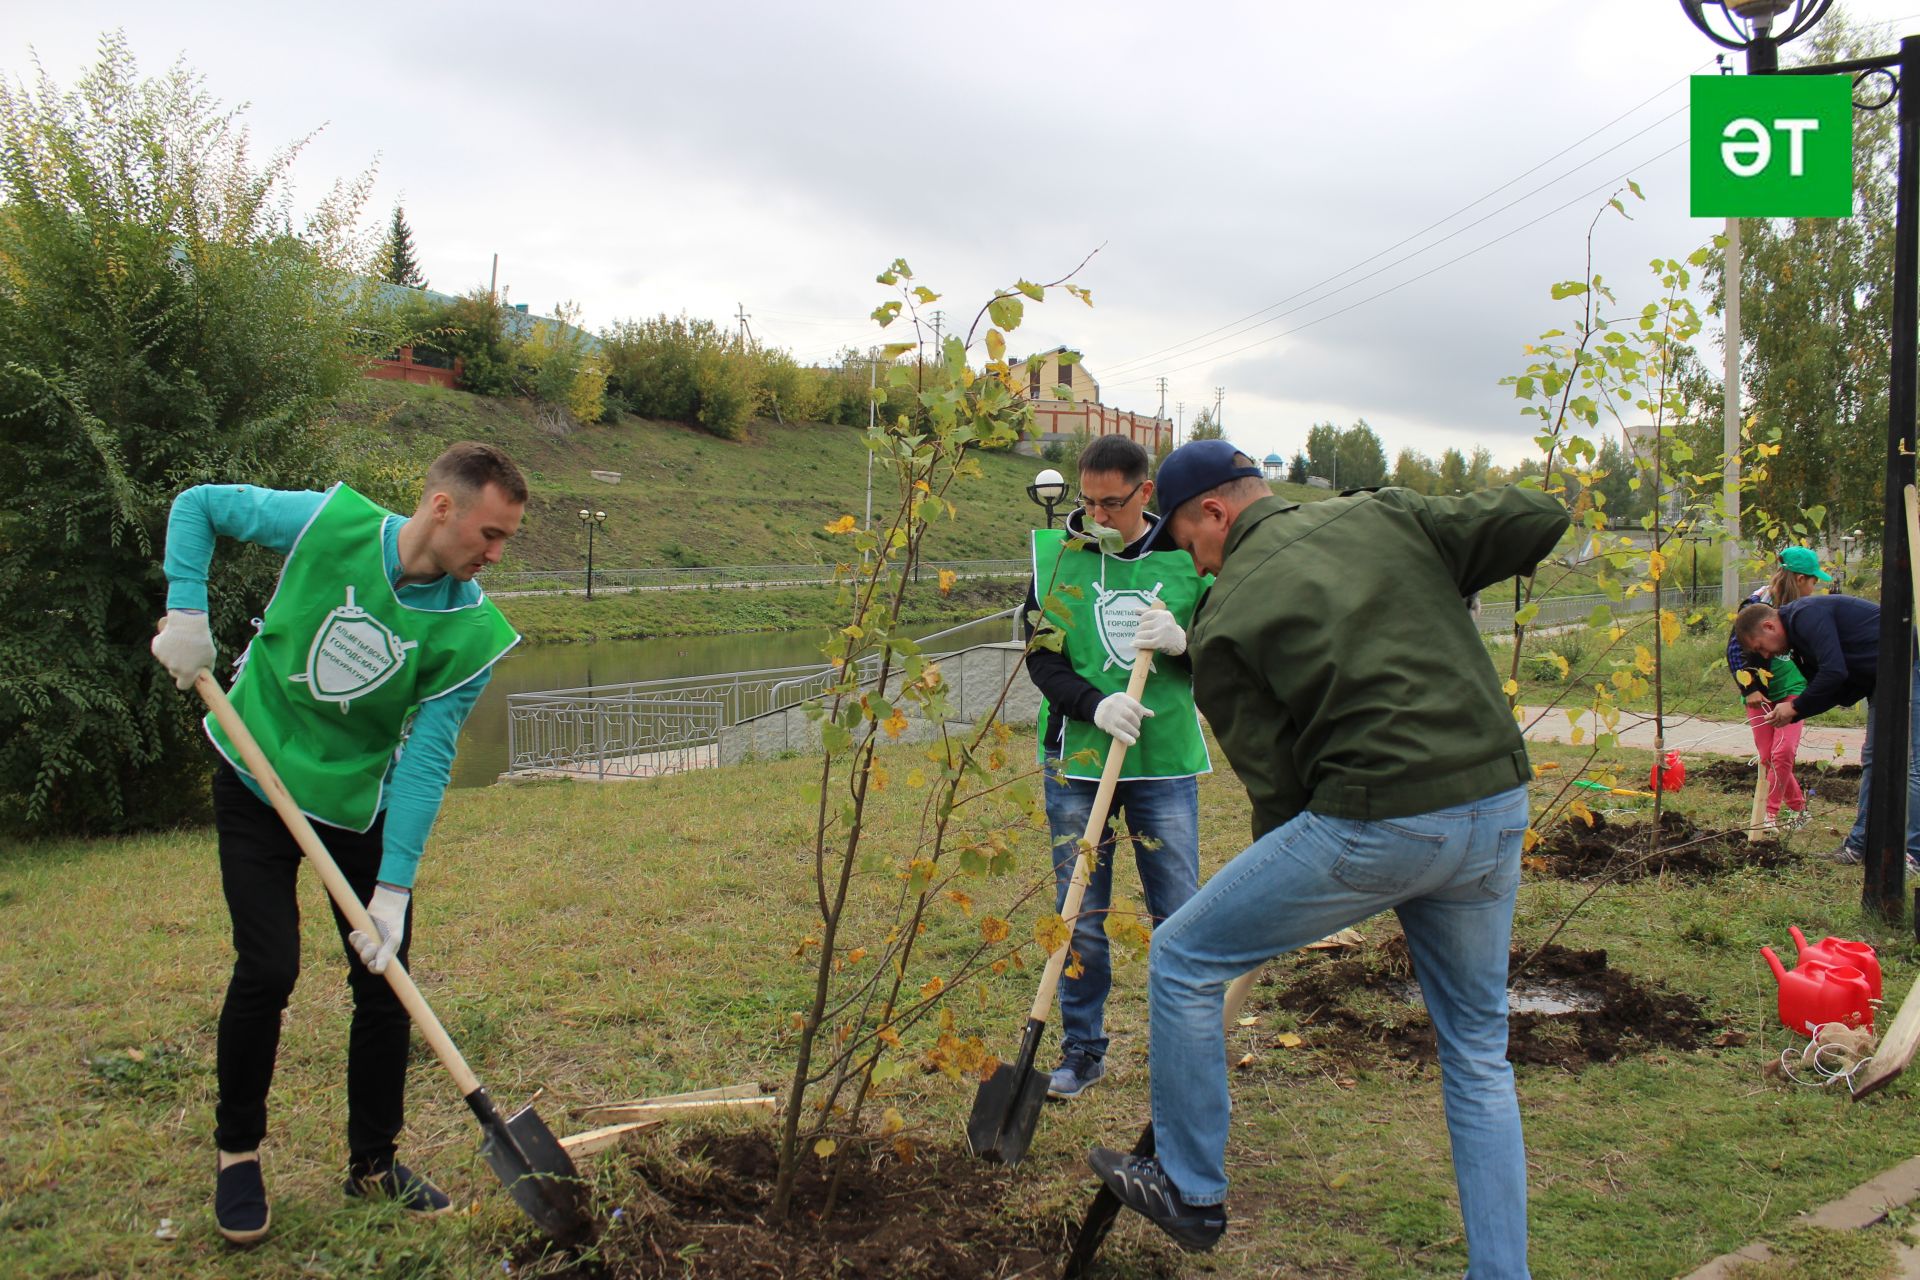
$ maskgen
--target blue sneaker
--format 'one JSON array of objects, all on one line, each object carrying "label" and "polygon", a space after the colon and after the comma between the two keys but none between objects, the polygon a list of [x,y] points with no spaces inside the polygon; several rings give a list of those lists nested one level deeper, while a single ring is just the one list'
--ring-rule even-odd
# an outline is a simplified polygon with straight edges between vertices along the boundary
[{"label": "blue sneaker", "polygon": [[267,1234],[270,1223],[270,1210],[258,1159],[251,1159],[232,1164],[217,1171],[215,1206],[216,1229],[229,1243],[244,1246],[255,1244]]},{"label": "blue sneaker", "polygon": [[1048,1097],[1057,1100],[1072,1100],[1103,1077],[1106,1070],[1103,1060],[1078,1049],[1070,1049],[1064,1055],[1061,1065],[1054,1070],[1049,1078]]},{"label": "blue sneaker", "polygon": [[1088,1164],[1123,1204],[1139,1213],[1172,1238],[1184,1251],[1200,1252],[1212,1249],[1227,1229],[1225,1205],[1186,1205],[1154,1157],[1135,1156],[1101,1147],[1093,1147],[1087,1155]]}]

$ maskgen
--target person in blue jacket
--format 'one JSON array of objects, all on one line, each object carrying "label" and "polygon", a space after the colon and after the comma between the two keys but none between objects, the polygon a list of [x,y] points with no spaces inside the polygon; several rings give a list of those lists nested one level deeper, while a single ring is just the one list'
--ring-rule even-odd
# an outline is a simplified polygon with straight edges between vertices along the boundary
[{"label": "person in blue jacket", "polygon": [[[1861,863],[1866,847],[1867,812],[1873,776],[1873,714],[1870,700],[1876,686],[1880,606],[1854,596],[1820,595],[1798,599],[1777,610],[1766,604],[1747,605],[1736,617],[1735,632],[1741,644],[1750,652],[1767,659],[1791,653],[1808,683],[1802,693],[1776,701],[1768,717],[1773,724],[1785,725],[1809,719],[1833,708],[1869,699],[1868,725],[1862,751],[1862,777],[1855,824],[1832,858],[1846,866]],[[1911,700],[1906,851],[1909,874],[1920,874],[1920,726],[1920,661],[1913,661],[1911,680]]]},{"label": "person in blue jacket", "polygon": [[[411,518],[386,511],[343,484],[322,492],[290,492],[243,485],[201,485],[178,494],[170,512],[164,562],[168,586],[166,625],[151,650],[183,691],[217,658],[207,619],[207,575],[218,536],[260,544],[286,557],[280,580],[238,665],[229,697],[373,920],[378,937],[351,930],[336,908],[354,1006],[347,1055],[348,1197],[387,1197],[408,1209],[435,1214],[451,1207],[446,1194],[396,1160],[411,1022],[383,975],[392,960],[407,964],[414,874],[448,783],[457,735],[496,662],[519,638],[474,581],[520,526],[528,489],[513,461],[491,445],[461,442],[433,462]],[[266,1235],[271,1216],[259,1160],[282,1017],[299,970],[298,846],[211,717],[206,732],[220,754],[212,788],[221,877],[236,957],[217,1027],[215,1223],[229,1242],[249,1245]]]}]

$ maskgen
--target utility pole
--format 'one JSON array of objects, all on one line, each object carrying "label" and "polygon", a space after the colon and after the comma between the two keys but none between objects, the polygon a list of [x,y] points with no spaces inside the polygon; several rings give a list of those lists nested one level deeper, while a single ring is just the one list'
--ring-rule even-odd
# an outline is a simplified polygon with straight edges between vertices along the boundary
[{"label": "utility pole", "polygon": [[1168,382],[1164,375],[1156,379],[1160,406],[1157,416],[1163,420],[1165,416],[1165,405]]},{"label": "utility pole", "polygon": [[1176,417],[1175,446],[1178,447],[1181,442],[1180,438],[1184,415],[1184,402],[1176,402]]},{"label": "utility pole", "polygon": [[739,340],[742,351],[747,348],[747,320],[751,317],[744,310],[743,303],[737,303],[737,313],[736,317],[739,325]]},{"label": "utility pole", "polygon": [[497,301],[497,284],[499,255],[495,252],[492,256],[492,271],[490,280],[489,293],[490,301]]},{"label": "utility pole", "polygon": [[1216,386],[1215,410],[1213,417],[1213,426],[1223,432],[1223,409],[1224,387]]},{"label": "utility pole", "polygon": [[937,359],[941,348],[941,339],[944,314],[943,310],[935,310],[930,317],[934,333],[934,347]]}]

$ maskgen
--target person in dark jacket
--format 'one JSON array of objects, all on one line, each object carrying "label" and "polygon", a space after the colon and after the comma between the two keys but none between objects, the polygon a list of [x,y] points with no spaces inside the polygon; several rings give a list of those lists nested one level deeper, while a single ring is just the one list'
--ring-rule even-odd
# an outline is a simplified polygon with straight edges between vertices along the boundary
[{"label": "person in dark jacket", "polygon": [[[1157,922],[1185,903],[1198,888],[1198,775],[1211,769],[1184,668],[1160,661],[1137,702],[1125,692],[1134,652],[1132,637],[1150,600],[1166,605],[1151,615],[1187,621],[1205,585],[1184,552],[1149,548],[1159,521],[1146,509],[1153,492],[1148,453],[1126,436],[1103,436],[1091,442],[1078,460],[1080,503],[1061,531],[1033,532],[1033,576],[1025,616],[1030,637],[1038,625],[1048,627],[1060,648],[1030,647],[1026,670],[1045,700],[1039,744],[1057,885],[1057,907],[1063,904],[1112,741],[1129,746],[1111,808],[1126,817],[1147,912]],[[1112,903],[1115,841],[1110,828],[1101,841],[1071,941],[1078,964],[1061,982],[1062,1059],[1049,1080],[1049,1097],[1072,1100],[1103,1076],[1108,1046],[1103,1011],[1112,981],[1106,922]],[[1104,532],[1113,547],[1102,547],[1095,535]]]},{"label": "person in dark jacket", "polygon": [[[1877,604],[1852,596],[1809,596],[1776,609],[1764,604],[1747,605],[1737,616],[1734,630],[1748,651],[1769,658],[1791,653],[1808,683],[1800,694],[1776,702],[1769,715],[1772,723],[1782,725],[1804,721],[1833,708],[1869,699],[1868,725],[1862,748],[1862,773],[1855,825],[1832,857],[1844,865],[1858,865],[1865,855],[1868,799],[1872,782],[1873,713],[1870,701],[1876,686],[1880,610]],[[1920,702],[1914,701],[1911,707],[1906,848],[1909,873],[1920,875]],[[1914,662],[1910,699],[1920,699],[1920,662]]]},{"label": "person in dark jacket", "polygon": [[1438,1038],[1444,1102],[1473,1276],[1497,1280],[1527,1276],[1526,1157],[1507,1044],[1507,969],[1532,775],[1522,737],[1462,597],[1536,566],[1569,526],[1562,504],[1537,489],[1514,488],[1456,497],[1426,497],[1398,487],[1300,506],[1273,496],[1250,459],[1223,441],[1195,441],[1172,453],[1158,472],[1165,531],[1214,581],[1184,639],[1198,704],[1252,801],[1254,840],[1155,932],[1149,964],[1150,1050],[1155,1157],[1094,1147],[1088,1161],[1115,1195],[1190,1250],[1211,1248],[1224,1231],[1229,1104],[1221,1006],[1227,983],[1270,959],[1390,908],[1398,913]]}]

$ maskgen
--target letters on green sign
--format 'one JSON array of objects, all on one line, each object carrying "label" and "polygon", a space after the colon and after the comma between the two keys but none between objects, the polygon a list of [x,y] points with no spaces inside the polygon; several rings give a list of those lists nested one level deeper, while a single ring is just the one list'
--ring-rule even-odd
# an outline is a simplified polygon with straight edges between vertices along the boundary
[{"label": "letters on green sign", "polygon": [[1701,76],[1692,78],[1690,142],[1691,215],[1714,217],[1845,217],[1853,214],[1852,87],[1847,76],[1766,75],[1733,77]]}]

